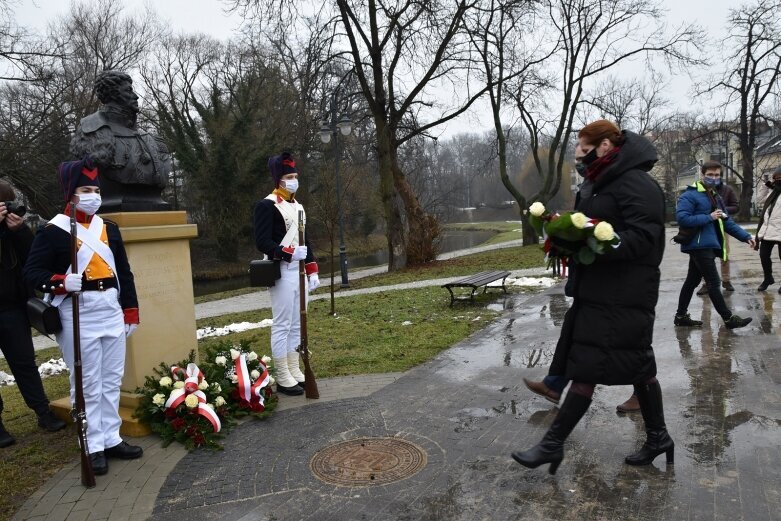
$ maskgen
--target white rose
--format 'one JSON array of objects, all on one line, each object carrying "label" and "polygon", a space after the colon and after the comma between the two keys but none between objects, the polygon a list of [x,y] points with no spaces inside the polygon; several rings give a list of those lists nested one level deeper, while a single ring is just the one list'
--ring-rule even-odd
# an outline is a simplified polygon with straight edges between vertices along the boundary
[{"label": "white rose", "polygon": [[197,407],[199,403],[198,397],[193,394],[189,394],[185,399],[185,404],[188,408],[193,409]]},{"label": "white rose", "polygon": [[238,382],[238,378],[237,375],[233,374],[235,375],[231,375],[231,382],[235,384],[236,383]]},{"label": "white rose", "polygon": [[254,351],[251,351],[247,356],[247,360],[252,361],[257,360],[258,356]]},{"label": "white rose", "polygon": [[236,360],[240,355],[241,354],[240,351],[234,349],[230,349],[230,354],[233,360]]},{"label": "white rose", "polygon": [[208,389],[209,385],[207,381],[206,380],[202,380],[198,385],[198,389],[202,391],[204,391]]},{"label": "white rose", "polygon": [[215,363],[220,366],[225,366],[227,361],[226,357],[224,356],[217,356],[215,359]]},{"label": "white rose", "polygon": [[576,212],[571,215],[571,219],[573,226],[579,229],[582,229],[587,225],[588,219],[584,214],[579,212]]},{"label": "white rose", "polygon": [[164,394],[157,394],[152,398],[152,402],[156,405],[161,406],[165,403],[166,399],[166,398]]},{"label": "white rose", "polygon": [[271,362],[272,359],[269,357],[265,355],[261,357],[261,360],[262,362],[267,365]]},{"label": "white rose", "polygon": [[594,234],[595,238],[601,241],[606,241],[610,240],[614,238],[614,230],[612,226],[607,222],[603,221],[598,223],[594,229]]},{"label": "white rose", "polygon": [[216,393],[220,393],[221,391],[222,390],[220,385],[218,384],[213,384],[212,386],[212,390]]},{"label": "white rose", "polygon": [[171,378],[166,376],[160,379],[159,382],[160,387],[170,387],[172,384],[172,380]]},{"label": "white rose", "polygon": [[185,384],[181,381],[178,381],[173,384],[174,389],[179,389],[183,388]]},{"label": "white rose", "polygon": [[224,406],[226,402],[223,397],[219,396],[215,399],[215,405],[218,407]]},{"label": "white rose", "polygon": [[257,370],[253,370],[251,373],[251,377],[254,381],[255,380],[258,378],[259,378],[260,374]]},{"label": "white rose", "polygon": [[273,385],[275,382],[275,380],[273,376],[269,376],[269,385]]},{"label": "white rose", "polygon": [[534,202],[529,208],[529,213],[534,216],[538,217],[544,214],[545,210],[545,206],[540,202]]}]

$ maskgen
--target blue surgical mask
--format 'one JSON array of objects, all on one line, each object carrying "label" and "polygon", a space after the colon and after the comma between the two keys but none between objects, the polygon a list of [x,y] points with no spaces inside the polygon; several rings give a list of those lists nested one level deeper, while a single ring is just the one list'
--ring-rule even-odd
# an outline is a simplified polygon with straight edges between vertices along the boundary
[{"label": "blue surgical mask", "polygon": [[283,180],[284,184],[284,188],[289,192],[294,194],[297,190],[299,186],[298,180],[296,179],[289,179],[287,180]]},{"label": "blue surgical mask", "polygon": [[703,185],[709,188],[714,188],[718,186],[720,184],[721,180],[716,178],[704,177],[702,183],[703,181]]}]

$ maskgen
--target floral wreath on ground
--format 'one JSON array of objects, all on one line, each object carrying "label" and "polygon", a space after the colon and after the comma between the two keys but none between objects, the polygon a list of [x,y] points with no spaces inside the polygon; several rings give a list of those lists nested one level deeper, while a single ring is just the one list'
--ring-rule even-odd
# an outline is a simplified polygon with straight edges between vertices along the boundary
[{"label": "floral wreath on ground", "polygon": [[260,419],[269,417],[277,405],[277,398],[270,388],[274,381],[270,358],[258,355],[244,344],[234,345],[229,342],[222,342],[205,349],[205,359],[199,366],[195,362],[195,351],[191,352],[188,359],[171,366],[162,363],[154,370],[154,375],[146,378],[144,386],[136,392],[142,395],[135,416],[149,425],[152,431],[160,435],[165,447],[174,441],[182,443],[189,451],[200,447],[216,450],[224,448],[219,440],[235,425],[237,418],[248,416]]},{"label": "floral wreath on ground", "polygon": [[598,255],[608,252],[608,247],[617,248],[621,241],[610,223],[589,217],[580,212],[550,213],[541,202],[535,202],[528,208],[529,220],[536,232],[544,238],[543,248],[549,261],[557,257],[562,258],[573,257],[578,263],[586,265],[593,263]]},{"label": "floral wreath on ground", "polygon": [[272,392],[271,385],[275,384],[274,369],[268,356],[260,356],[248,347],[246,341],[236,345],[228,341],[224,341],[208,346],[205,350],[204,370],[207,378],[211,381],[219,383],[225,397],[224,406],[232,417],[238,418],[249,416],[259,419],[267,418],[275,410],[279,398]]},{"label": "floral wreath on ground", "polygon": [[218,382],[209,381],[195,362],[195,352],[191,351],[188,359],[171,366],[162,363],[153,370],[154,375],[146,377],[144,386],[136,391],[142,396],[134,416],[149,425],[152,431],[160,435],[163,441],[163,446],[167,446],[174,441],[181,443],[189,450],[201,447],[211,449],[223,449],[219,441],[235,422],[230,416],[223,390]]}]

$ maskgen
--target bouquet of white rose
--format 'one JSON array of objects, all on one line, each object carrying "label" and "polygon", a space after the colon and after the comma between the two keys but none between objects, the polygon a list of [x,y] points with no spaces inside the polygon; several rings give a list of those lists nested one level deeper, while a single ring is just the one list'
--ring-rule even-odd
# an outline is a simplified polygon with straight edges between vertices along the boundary
[{"label": "bouquet of white rose", "polygon": [[550,213],[541,202],[534,202],[529,209],[529,220],[536,232],[544,238],[543,248],[548,259],[556,257],[573,257],[578,263],[586,265],[593,263],[597,254],[604,254],[608,247],[617,248],[620,244],[620,238],[608,222],[590,218],[580,212]]}]

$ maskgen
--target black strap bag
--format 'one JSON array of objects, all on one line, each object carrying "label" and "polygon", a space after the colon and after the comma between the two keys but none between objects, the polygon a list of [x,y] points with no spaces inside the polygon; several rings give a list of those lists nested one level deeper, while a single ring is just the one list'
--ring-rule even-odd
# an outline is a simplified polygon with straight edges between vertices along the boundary
[{"label": "black strap bag", "polygon": [[57,333],[62,330],[62,326],[58,308],[52,306],[49,302],[37,297],[33,297],[28,299],[26,307],[28,318],[31,324],[36,330],[45,335],[49,335]]},{"label": "black strap bag", "polygon": [[275,281],[280,278],[280,261],[264,260],[252,260],[249,268],[250,282],[251,287],[271,287],[275,286]]}]

